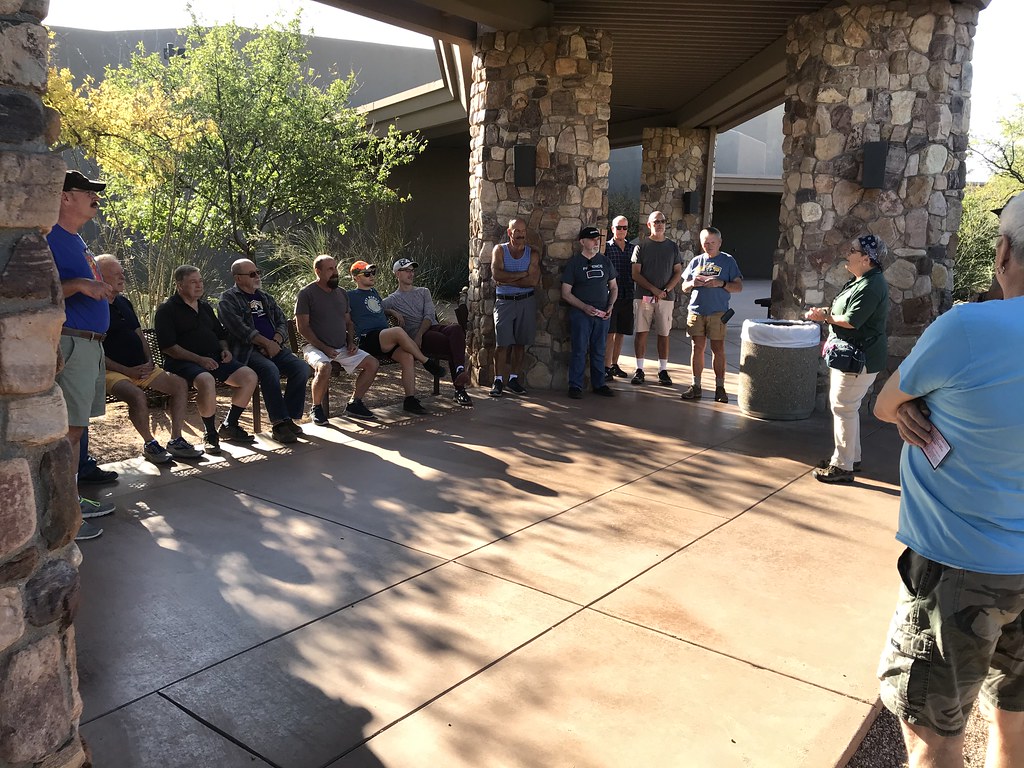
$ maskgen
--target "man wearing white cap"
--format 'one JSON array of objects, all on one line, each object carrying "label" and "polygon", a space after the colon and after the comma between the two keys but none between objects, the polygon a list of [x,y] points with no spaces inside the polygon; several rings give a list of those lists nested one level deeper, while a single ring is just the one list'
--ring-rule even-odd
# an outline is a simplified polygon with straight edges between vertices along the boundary
[{"label": "man wearing white cap", "polygon": [[427,356],[450,360],[451,364],[451,374],[455,390],[455,401],[461,405],[472,406],[472,401],[465,389],[469,381],[469,375],[465,368],[465,333],[462,327],[456,324],[439,324],[429,288],[414,286],[414,276],[419,264],[406,258],[400,258],[394,262],[393,269],[398,285],[397,290],[383,299],[383,306]]}]

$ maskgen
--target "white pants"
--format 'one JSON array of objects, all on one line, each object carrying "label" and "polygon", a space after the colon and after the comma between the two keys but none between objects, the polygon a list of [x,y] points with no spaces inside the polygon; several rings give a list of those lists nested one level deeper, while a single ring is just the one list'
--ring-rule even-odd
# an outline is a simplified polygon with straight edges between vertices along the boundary
[{"label": "white pants", "polygon": [[835,450],[829,463],[852,472],[854,463],[861,461],[860,428],[860,419],[859,410],[863,399],[874,383],[877,373],[864,373],[854,374],[830,369],[830,405],[834,418],[834,434]]}]

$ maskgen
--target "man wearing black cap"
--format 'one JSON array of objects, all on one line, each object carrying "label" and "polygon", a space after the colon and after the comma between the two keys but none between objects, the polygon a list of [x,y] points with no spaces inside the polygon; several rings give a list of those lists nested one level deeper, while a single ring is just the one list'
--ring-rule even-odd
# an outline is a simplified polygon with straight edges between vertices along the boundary
[{"label": "man wearing black cap", "polygon": [[571,343],[568,396],[573,399],[582,399],[584,369],[588,350],[590,357],[590,373],[591,385],[595,394],[608,397],[614,394],[605,382],[605,348],[610,316],[617,297],[616,271],[609,258],[600,252],[601,231],[593,226],[584,226],[579,233],[581,252],[570,257],[563,272],[561,293],[563,298],[570,306],[570,339]]},{"label": "man wearing black cap", "polygon": [[[116,295],[113,287],[104,282],[91,252],[78,231],[99,212],[99,193],[105,189],[105,183],[88,179],[78,171],[68,171],[65,176],[57,223],[46,237],[57,267],[65,303],[65,323],[61,331],[60,352],[65,365],[55,378],[63,393],[68,413],[68,439],[72,446],[73,458],[72,466],[78,466],[80,440],[90,418],[105,414],[105,372],[103,343],[109,324],[109,302]],[[113,506],[80,499],[83,517],[97,517],[113,512]],[[78,540],[99,537],[103,529],[84,521],[77,535]]]},{"label": "man wearing black cap", "polygon": [[455,390],[455,400],[459,405],[472,406],[472,400],[464,388],[469,382],[469,375],[465,368],[465,332],[459,324],[438,324],[434,303],[428,288],[414,286],[414,276],[419,264],[405,257],[393,262],[393,270],[398,286],[397,290],[383,299],[383,308],[408,334],[426,355],[451,361],[451,374]]}]

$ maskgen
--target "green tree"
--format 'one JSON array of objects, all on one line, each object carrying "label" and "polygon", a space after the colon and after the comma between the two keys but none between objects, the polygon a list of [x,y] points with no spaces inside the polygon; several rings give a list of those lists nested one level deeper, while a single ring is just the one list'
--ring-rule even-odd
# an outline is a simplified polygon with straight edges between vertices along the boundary
[{"label": "green tree", "polygon": [[342,232],[372,204],[398,202],[399,194],[386,183],[393,169],[409,162],[426,146],[416,134],[403,135],[393,128],[378,136],[348,101],[356,82],[353,75],[324,84],[322,75],[307,67],[309,52],[297,18],[252,31],[232,24],[203,28],[195,21],[185,32],[185,55],[168,60],[140,49],[126,66],[107,70],[102,84],[86,82],[75,89],[68,73],[54,73],[56,87],[50,103],[63,114],[62,144],[82,150],[101,165],[109,183],[105,212],[123,231],[135,232],[153,244],[174,235],[188,242],[251,256],[272,237],[316,225],[336,224]]}]

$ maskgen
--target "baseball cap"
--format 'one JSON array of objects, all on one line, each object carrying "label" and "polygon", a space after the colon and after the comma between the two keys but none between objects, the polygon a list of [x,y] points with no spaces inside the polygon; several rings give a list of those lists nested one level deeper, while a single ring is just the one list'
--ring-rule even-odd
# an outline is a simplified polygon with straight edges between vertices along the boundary
[{"label": "baseball cap", "polygon": [[406,258],[400,258],[393,263],[393,272],[409,268],[418,269],[418,263]]},{"label": "baseball cap", "polygon": [[371,271],[376,272],[376,266],[365,261],[361,260],[353,263],[350,268],[350,274],[355,275],[362,273]]},{"label": "baseball cap", "polygon": [[998,216],[1000,216],[1005,208],[1010,204],[1016,196],[1016,195],[1008,200],[1004,205],[998,208],[990,210],[992,213]]},{"label": "baseball cap", "polygon": [[578,239],[600,238],[602,236],[600,230],[593,226],[585,226],[579,231]]},{"label": "baseball cap", "polygon": [[74,189],[89,191],[100,192],[105,189],[107,183],[96,180],[90,180],[83,174],[76,170],[70,170],[66,172],[63,187],[63,191],[70,191]]}]

